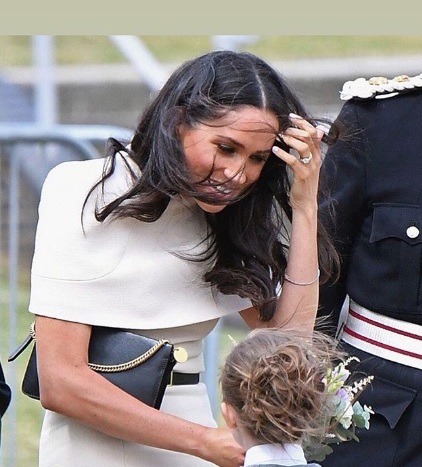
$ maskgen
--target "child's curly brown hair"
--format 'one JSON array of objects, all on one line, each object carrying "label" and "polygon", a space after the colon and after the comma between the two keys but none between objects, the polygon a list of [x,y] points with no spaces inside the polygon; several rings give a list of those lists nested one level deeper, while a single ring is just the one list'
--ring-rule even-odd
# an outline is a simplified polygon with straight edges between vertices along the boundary
[{"label": "child's curly brown hair", "polygon": [[311,337],[293,331],[276,328],[261,328],[253,331],[247,335],[245,339],[234,347],[226,358],[220,377],[223,401],[235,408],[240,424],[259,441],[265,443],[291,443],[302,444],[308,437],[326,433],[328,421],[324,417],[328,394],[324,381],[329,366],[333,367],[337,359],[341,358],[344,354],[336,348],[336,341],[316,330]]}]

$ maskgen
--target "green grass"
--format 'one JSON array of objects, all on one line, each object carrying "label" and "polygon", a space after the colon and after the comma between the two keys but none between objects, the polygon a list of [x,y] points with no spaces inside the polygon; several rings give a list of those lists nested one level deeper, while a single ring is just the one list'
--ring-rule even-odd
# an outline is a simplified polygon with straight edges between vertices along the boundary
[{"label": "green grass", "polygon": [[[286,35],[259,35],[255,43],[245,45],[243,49],[256,53],[267,59],[278,60],[317,58],[412,54],[422,54],[422,36],[401,36],[397,35],[385,36],[370,35],[365,36],[345,35],[308,35],[304,36]],[[56,58],[58,64],[95,64],[124,62],[125,58],[107,36],[75,36],[55,36]],[[158,35],[154,36],[139,36],[151,51],[160,61],[167,62],[181,61],[211,50],[213,46],[210,36],[197,36]],[[32,62],[31,36],[0,36],[0,66],[29,66]]]}]

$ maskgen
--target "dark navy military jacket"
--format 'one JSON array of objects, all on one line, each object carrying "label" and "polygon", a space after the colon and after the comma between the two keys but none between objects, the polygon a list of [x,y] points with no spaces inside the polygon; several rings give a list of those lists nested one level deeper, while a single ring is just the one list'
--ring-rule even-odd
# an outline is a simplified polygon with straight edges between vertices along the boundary
[{"label": "dark navy military jacket", "polygon": [[[340,281],[335,285],[329,284],[321,287],[319,315],[332,314],[336,323],[346,293],[358,303],[373,311],[395,318],[415,323],[422,324],[422,87],[414,90],[383,99],[351,100],[345,103],[337,119],[346,129],[349,135],[346,139],[342,138],[329,148],[323,162],[321,177],[322,190],[330,190],[330,196],[323,196],[320,207],[320,215],[329,230],[334,236],[344,262],[342,268]],[[335,212],[335,221],[330,214],[332,207]]]}]

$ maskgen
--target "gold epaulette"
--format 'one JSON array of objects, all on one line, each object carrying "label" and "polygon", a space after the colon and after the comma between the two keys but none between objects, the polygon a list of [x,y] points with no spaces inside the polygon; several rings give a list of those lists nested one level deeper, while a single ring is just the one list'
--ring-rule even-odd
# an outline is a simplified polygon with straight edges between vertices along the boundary
[{"label": "gold epaulette", "polygon": [[340,93],[341,100],[362,99],[372,99],[370,98],[380,99],[392,97],[404,92],[406,92],[420,88],[422,88],[422,73],[411,78],[407,75],[400,75],[390,79],[383,77],[373,77],[369,79],[362,78],[358,78],[352,81],[345,82]]}]

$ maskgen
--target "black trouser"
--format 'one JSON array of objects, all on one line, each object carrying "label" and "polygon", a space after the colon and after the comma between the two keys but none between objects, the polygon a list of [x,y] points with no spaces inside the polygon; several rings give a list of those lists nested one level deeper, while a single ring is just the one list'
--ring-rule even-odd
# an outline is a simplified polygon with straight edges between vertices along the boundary
[{"label": "black trouser", "polygon": [[321,464],[325,467],[422,467],[422,370],[394,363],[361,351],[345,343],[344,348],[352,355],[357,356],[361,361],[349,365],[349,369],[360,372],[364,375],[374,375],[374,380],[360,396],[358,401],[373,408],[375,414],[371,416],[369,430],[361,429],[356,432],[360,442],[353,441],[345,442],[332,446],[334,450]]}]

